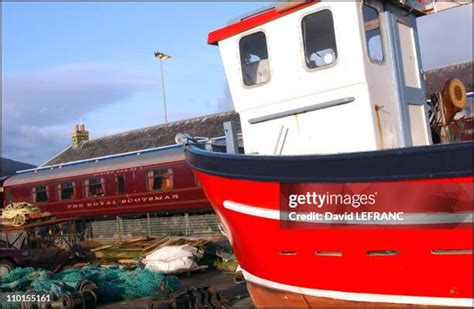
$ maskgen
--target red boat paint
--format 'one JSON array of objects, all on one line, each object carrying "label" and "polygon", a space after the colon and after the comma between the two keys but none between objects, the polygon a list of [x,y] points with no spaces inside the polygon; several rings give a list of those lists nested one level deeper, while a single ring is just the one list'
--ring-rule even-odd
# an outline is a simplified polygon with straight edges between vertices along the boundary
[{"label": "red boat paint", "polygon": [[209,34],[208,43],[219,45],[236,112],[240,114],[245,154],[236,154],[230,142],[227,155],[202,150],[202,144],[191,141],[186,149],[186,159],[196,172],[207,196],[223,224],[241,266],[256,307],[441,306],[468,307],[473,306],[473,167],[474,145],[469,137],[461,120],[458,130],[444,128],[439,140],[448,144],[438,145],[430,129],[438,118],[448,123],[442,108],[458,112],[464,107],[465,88],[460,81],[451,80],[445,87],[443,99],[430,107],[426,105],[416,18],[433,9],[434,1],[368,0],[351,2],[324,1],[291,6],[285,12],[274,8],[250,15]]},{"label": "red boat paint", "polygon": [[[185,162],[181,149],[172,149],[159,153],[143,154],[135,157],[113,158],[103,161],[82,163],[77,165],[64,166],[18,174],[6,180],[3,185],[4,195],[4,206],[11,202],[28,202],[33,203],[40,207],[42,211],[49,212],[59,218],[70,217],[98,217],[128,214],[139,214],[159,212],[182,212],[210,210],[210,206],[202,190],[198,185],[190,167]],[[172,187],[154,190],[147,185],[148,173],[155,170],[164,170],[171,171],[172,177]],[[103,194],[96,196],[87,196],[86,187],[89,179],[100,179],[103,183]],[[59,186],[65,182],[72,182],[74,187],[73,197],[61,200]],[[48,199],[42,202],[34,200],[34,191],[37,186],[46,186]],[[117,176],[123,177],[123,192],[118,192]]]},{"label": "red boat paint", "polygon": [[[255,166],[264,166],[268,169],[277,168],[284,172],[293,161],[288,158],[267,157],[252,159],[253,156],[220,154],[213,154],[214,170],[206,157],[209,153],[187,147],[186,155],[223,225],[242,268],[256,306],[295,306],[340,305],[347,306],[378,305],[461,306],[471,307],[473,300],[473,233],[472,229],[473,193],[472,160],[463,156],[453,165],[468,166],[462,176],[440,177],[436,173],[449,174],[448,168],[439,168],[430,178],[416,177],[415,173],[405,175],[404,180],[394,181],[346,182],[342,180],[329,183],[318,180],[316,174],[315,181],[291,182],[249,179]],[[408,220],[404,221],[356,222],[290,222],[282,213],[293,211],[301,213],[330,211],[337,214],[346,212],[359,213],[369,210],[383,212],[403,212]],[[374,204],[355,207],[338,203],[319,208],[315,205],[288,207],[288,194],[301,194],[308,192],[319,192],[323,194],[363,194],[378,193]],[[379,155],[393,173],[410,158],[399,153],[399,163],[391,159],[396,150]],[[221,167],[225,159],[231,167],[240,159],[249,161],[247,171]],[[315,170],[328,164],[315,158],[310,166]],[[426,165],[417,169],[421,175],[431,165],[428,161]],[[445,152],[447,160],[450,151],[455,157],[461,153],[454,149]],[[336,155],[334,161],[345,162],[345,155]],[[429,146],[418,149],[430,149],[441,152],[439,146]],[[304,161],[310,157],[295,157],[293,162]],[[459,145],[472,149],[472,143]],[[364,177],[372,178],[370,169]],[[446,162],[437,157],[441,166]],[[360,153],[360,158],[371,153]],[[377,157],[369,161],[377,163]],[[413,151],[410,156],[417,156]]]},{"label": "red boat paint", "polygon": [[305,1],[297,5],[286,10],[280,11],[275,7],[268,10],[241,20],[237,22],[231,24],[226,27],[222,28],[209,33],[208,38],[208,44],[213,45],[217,45],[219,41],[221,41],[229,37],[233,36],[264,24],[277,19],[314,4],[320,1]]}]

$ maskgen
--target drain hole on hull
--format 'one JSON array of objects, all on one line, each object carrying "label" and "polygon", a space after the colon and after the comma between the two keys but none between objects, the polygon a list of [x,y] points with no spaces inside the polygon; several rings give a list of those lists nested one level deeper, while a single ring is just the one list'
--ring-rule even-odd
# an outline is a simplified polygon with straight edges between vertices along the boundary
[{"label": "drain hole on hull", "polygon": [[282,251],[281,250],[280,255],[291,256],[296,255],[296,252],[294,251]]},{"label": "drain hole on hull", "polygon": [[370,256],[391,256],[398,255],[399,253],[399,251],[393,250],[370,250],[372,251],[367,251],[367,255]]},{"label": "drain hole on hull", "polygon": [[342,256],[342,252],[336,251],[317,251],[314,253],[318,256]]},{"label": "drain hole on hull", "polygon": [[447,249],[445,250],[433,250],[430,252],[434,255],[452,255],[469,254],[473,254],[473,250],[471,249]]}]

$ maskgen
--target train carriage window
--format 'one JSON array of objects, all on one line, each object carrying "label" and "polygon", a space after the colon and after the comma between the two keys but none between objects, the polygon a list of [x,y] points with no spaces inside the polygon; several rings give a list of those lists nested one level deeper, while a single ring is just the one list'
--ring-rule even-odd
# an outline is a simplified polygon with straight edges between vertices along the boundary
[{"label": "train carriage window", "polygon": [[173,187],[173,174],[171,169],[154,169],[156,170],[149,171],[147,174],[147,184],[148,190],[153,191],[165,190],[174,188]]},{"label": "train carriage window", "polygon": [[125,180],[123,175],[118,175],[120,176],[116,176],[116,192],[119,193],[125,193]]},{"label": "train carriage window", "polygon": [[46,202],[49,200],[48,187],[44,185],[38,185],[40,186],[36,186],[32,189],[33,197],[33,201],[37,203]]},{"label": "train carriage window", "polygon": [[262,32],[256,32],[240,39],[239,44],[240,56],[243,81],[246,86],[252,86],[264,83],[270,80],[270,71],[266,35]]},{"label": "train carriage window", "polygon": [[364,27],[366,40],[366,45],[370,60],[376,63],[380,63],[384,61],[384,52],[383,48],[381,31],[379,15],[376,9],[364,3],[363,8]]},{"label": "train carriage window", "polygon": [[67,181],[60,183],[58,186],[58,195],[61,201],[62,200],[66,200],[73,199],[75,198],[75,194],[74,183],[71,181]]},{"label": "train carriage window", "polygon": [[306,16],[303,18],[301,23],[302,27],[303,40],[305,60],[307,68],[314,69],[333,64],[337,58],[337,51],[332,11],[326,9]]},{"label": "train carriage window", "polygon": [[105,191],[104,180],[103,178],[91,178],[85,181],[85,192],[87,197],[94,197],[103,196],[105,195]]}]

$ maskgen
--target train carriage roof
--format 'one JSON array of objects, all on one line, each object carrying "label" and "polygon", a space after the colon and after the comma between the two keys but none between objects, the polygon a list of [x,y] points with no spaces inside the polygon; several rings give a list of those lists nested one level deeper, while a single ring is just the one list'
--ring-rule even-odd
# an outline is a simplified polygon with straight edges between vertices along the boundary
[{"label": "train carriage roof", "polygon": [[114,170],[131,168],[184,160],[183,148],[178,145],[166,147],[145,152],[138,152],[134,154],[102,159],[95,161],[93,160],[86,162],[71,163],[70,165],[56,166],[18,174],[5,180],[2,186],[7,187],[15,185],[23,184],[67,178],[84,175],[89,175]]}]

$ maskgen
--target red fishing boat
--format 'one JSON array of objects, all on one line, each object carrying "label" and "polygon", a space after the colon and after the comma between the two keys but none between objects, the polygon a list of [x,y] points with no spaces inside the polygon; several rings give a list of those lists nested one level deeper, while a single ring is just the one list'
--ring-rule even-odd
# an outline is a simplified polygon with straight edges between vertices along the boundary
[{"label": "red fishing boat", "polygon": [[[236,111],[240,114],[245,154],[212,152],[198,143],[187,140],[186,159],[193,169],[219,218],[237,256],[254,303],[257,307],[406,306],[440,306],[471,307],[473,303],[473,141],[454,141],[450,129],[453,118],[466,104],[465,88],[459,80],[450,80],[432,107],[426,104],[417,37],[416,17],[424,14],[427,7],[415,2],[396,1],[316,2],[282,4],[244,17],[209,35],[209,44],[219,44]],[[235,138],[228,138],[228,152],[236,152]],[[439,144],[434,144],[432,134],[436,134]]]}]

